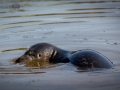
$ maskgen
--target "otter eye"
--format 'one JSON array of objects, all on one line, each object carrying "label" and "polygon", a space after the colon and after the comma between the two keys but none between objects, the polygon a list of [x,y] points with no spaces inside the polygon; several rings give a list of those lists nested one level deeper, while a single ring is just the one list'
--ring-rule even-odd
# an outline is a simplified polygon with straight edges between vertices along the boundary
[{"label": "otter eye", "polygon": [[37,55],[39,59],[41,56],[41,54],[39,53]]},{"label": "otter eye", "polygon": [[41,54],[39,52],[38,56],[41,57]]}]

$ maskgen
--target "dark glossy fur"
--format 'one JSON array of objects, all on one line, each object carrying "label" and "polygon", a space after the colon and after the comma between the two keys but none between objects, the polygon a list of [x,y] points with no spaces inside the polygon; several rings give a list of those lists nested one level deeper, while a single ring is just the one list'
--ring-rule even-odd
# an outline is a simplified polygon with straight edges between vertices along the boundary
[{"label": "dark glossy fur", "polygon": [[113,67],[113,65],[111,61],[106,57],[100,53],[96,51],[92,50],[81,50],[71,55],[69,58],[70,62],[74,65],[79,67],[78,68],[84,69],[91,68],[109,68]]},{"label": "dark glossy fur", "polygon": [[16,64],[17,63],[23,62],[27,60],[31,60],[32,62],[32,60],[41,61],[48,61],[54,63],[61,63],[59,62],[64,63],[66,63],[70,61],[67,59],[70,53],[69,51],[63,50],[53,45],[46,43],[39,43],[37,44],[36,44],[30,47],[29,50],[28,50],[23,54],[25,55],[23,55],[16,60]]},{"label": "dark glossy fur", "polygon": [[57,47],[48,43],[39,43],[37,44],[36,44],[30,47],[29,50],[28,50],[20,57],[15,61],[15,63],[19,63],[24,62],[28,60],[33,61],[45,61],[45,62],[47,61],[53,63],[66,63],[70,62],[74,65],[82,69],[91,68],[111,68],[113,65],[111,61],[103,55],[102,54],[97,52],[93,50],[86,50],[74,51],[70,51],[72,52],[64,50]]}]

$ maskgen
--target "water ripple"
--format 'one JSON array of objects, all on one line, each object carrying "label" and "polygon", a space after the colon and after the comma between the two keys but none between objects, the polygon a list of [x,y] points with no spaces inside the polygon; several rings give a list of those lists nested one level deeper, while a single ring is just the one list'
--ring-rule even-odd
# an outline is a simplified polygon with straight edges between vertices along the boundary
[{"label": "water ripple", "polygon": [[[30,17],[37,16],[52,16],[65,15],[69,15],[82,14],[98,14],[109,13],[113,13],[111,12],[77,12],[75,13],[56,13],[42,14],[36,14],[28,15],[24,15],[24,17]],[[23,17],[22,15],[17,15],[19,16],[4,16],[0,18],[14,18]]]}]

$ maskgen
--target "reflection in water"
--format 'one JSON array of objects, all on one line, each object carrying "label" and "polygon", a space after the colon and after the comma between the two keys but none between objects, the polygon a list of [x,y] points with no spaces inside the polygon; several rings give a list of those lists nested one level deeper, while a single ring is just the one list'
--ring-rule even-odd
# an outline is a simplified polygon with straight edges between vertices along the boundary
[{"label": "reflection in water", "polygon": [[112,74],[115,73],[113,74],[118,73],[119,75],[120,71],[120,67],[116,66],[111,69],[109,69],[97,70],[89,73],[88,76],[103,76],[106,75],[104,76]]},{"label": "reflection in water", "polygon": [[44,68],[48,68],[55,67],[56,64],[50,63],[51,62],[46,62],[34,61],[26,61],[25,64],[26,67],[39,67],[40,69]]},{"label": "reflection in water", "polygon": [[35,72],[31,70],[33,69],[27,69],[25,70],[21,68],[22,69],[16,68],[17,69],[11,68],[8,69],[8,68],[3,69],[5,68],[0,68],[0,74],[38,74],[47,73],[42,71],[37,71]]}]

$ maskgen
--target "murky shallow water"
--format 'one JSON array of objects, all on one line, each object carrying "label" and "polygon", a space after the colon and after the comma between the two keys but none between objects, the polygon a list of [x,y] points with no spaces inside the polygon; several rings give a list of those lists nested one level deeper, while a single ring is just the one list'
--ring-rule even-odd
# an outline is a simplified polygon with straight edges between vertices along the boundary
[{"label": "murky shallow water", "polygon": [[[91,72],[93,74],[88,74],[88,72],[84,72],[84,74],[87,74],[87,78],[91,75],[99,76],[100,75],[105,75],[111,78],[107,81],[112,80],[112,79],[111,75],[112,75],[117,78],[113,80],[113,81],[118,80],[115,82],[119,82],[118,76],[120,75],[120,49],[119,51],[120,45],[120,10],[120,1],[118,0],[102,0],[104,1],[98,0],[91,0],[69,1],[24,1],[18,0],[14,2],[15,1],[8,0],[8,2],[4,1],[0,1],[0,56],[0,72],[5,74],[8,73],[19,74],[21,73],[28,74],[31,72],[23,65],[16,65],[11,62],[12,59],[21,56],[29,46],[33,45],[40,42],[47,42],[55,45],[63,49],[70,50],[76,50],[85,49],[87,48],[95,50],[101,53],[107,57],[113,62],[115,66],[113,69],[107,70],[103,70],[97,74],[93,72]],[[74,66],[66,64],[67,65],[61,65],[54,68],[46,69],[32,69],[32,72],[48,72],[44,75],[49,75],[49,72],[56,73],[60,72],[64,76],[69,74],[73,75],[73,72],[77,75]],[[19,9],[12,8],[8,8],[8,6],[10,6],[15,3],[16,3],[20,5]],[[80,76],[76,76],[77,78],[82,77],[83,74],[79,73]],[[73,76],[69,76],[70,80]],[[64,77],[59,76],[62,78]]]}]

